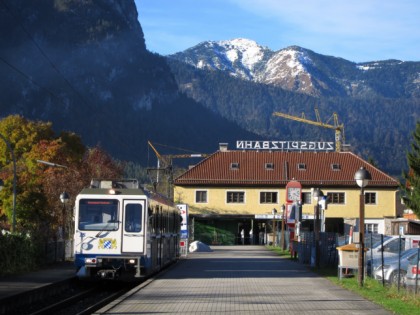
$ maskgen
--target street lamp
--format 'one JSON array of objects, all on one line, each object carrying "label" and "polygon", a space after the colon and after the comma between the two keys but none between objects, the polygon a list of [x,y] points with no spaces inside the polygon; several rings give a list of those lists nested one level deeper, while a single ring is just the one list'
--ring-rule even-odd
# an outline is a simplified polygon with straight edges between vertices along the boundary
[{"label": "street lamp", "polygon": [[276,246],[276,233],[277,235],[276,231],[275,218],[277,211],[274,207],[272,211],[273,217],[273,246]]},{"label": "street lamp", "polygon": [[320,262],[320,248],[319,244],[320,238],[320,211],[319,202],[324,195],[322,191],[318,188],[315,188],[313,192],[313,198],[315,202],[314,210],[315,214],[314,221],[315,246],[315,264],[318,269]]},{"label": "street lamp", "polygon": [[284,204],[281,206],[282,216],[281,231],[282,249],[283,250],[287,249],[286,248],[285,235],[285,216],[286,208]]},{"label": "street lamp", "polygon": [[14,152],[9,141],[5,138],[5,136],[0,133],[0,137],[5,143],[11,154],[13,163],[13,192],[12,211],[12,232],[15,232],[16,226],[16,197],[17,193],[16,192],[16,183],[17,179],[16,170],[16,161],[15,157]]},{"label": "street lamp", "polygon": [[63,238],[63,261],[65,261],[66,255],[66,220],[66,205],[69,201],[69,195],[66,193],[68,192],[64,192],[60,194],[60,200],[63,205],[62,216],[63,224],[62,228]]},{"label": "street lamp", "polygon": [[363,287],[364,273],[364,204],[365,206],[364,199],[364,189],[368,184],[369,180],[371,180],[371,175],[363,166],[355,173],[354,178],[357,184],[360,188],[359,205],[359,242],[360,242],[359,246],[358,269],[358,283],[359,287]]}]

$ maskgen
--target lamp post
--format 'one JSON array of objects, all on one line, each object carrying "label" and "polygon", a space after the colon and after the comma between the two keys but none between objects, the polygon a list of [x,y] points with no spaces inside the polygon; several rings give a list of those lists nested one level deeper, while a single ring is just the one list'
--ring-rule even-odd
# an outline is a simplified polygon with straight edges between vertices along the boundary
[{"label": "lamp post", "polygon": [[63,226],[62,224],[63,242],[63,261],[65,261],[66,255],[66,222],[67,224],[66,215],[66,205],[70,199],[68,194],[66,193],[68,192],[64,192],[60,194],[60,200],[63,205],[62,214]]},{"label": "lamp post", "polygon": [[286,209],[284,203],[281,207],[282,215],[281,231],[282,249],[283,250],[287,249],[286,248],[285,235],[285,213]]},{"label": "lamp post", "polygon": [[273,217],[273,246],[276,246],[276,233],[277,235],[276,231],[275,218],[277,211],[274,207],[272,211]]},{"label": "lamp post", "polygon": [[314,211],[315,212],[314,219],[314,223],[315,245],[315,266],[318,268],[320,264],[320,248],[319,244],[320,238],[320,210],[319,203],[320,199],[324,196],[323,192],[318,188],[315,188],[313,194],[313,198],[315,202]]},{"label": "lamp post", "polygon": [[5,138],[5,136],[0,133],[0,137],[5,143],[11,154],[13,163],[13,192],[12,211],[12,232],[15,232],[16,226],[16,194],[17,196],[16,189],[16,183],[17,179],[16,170],[16,161],[14,153],[14,151],[11,146],[10,142]]},{"label": "lamp post", "polygon": [[355,173],[354,178],[357,184],[360,188],[359,205],[359,239],[360,245],[359,243],[358,264],[358,283],[359,287],[363,287],[364,273],[364,215],[364,187],[366,187],[368,183],[371,179],[371,175],[363,166]]}]

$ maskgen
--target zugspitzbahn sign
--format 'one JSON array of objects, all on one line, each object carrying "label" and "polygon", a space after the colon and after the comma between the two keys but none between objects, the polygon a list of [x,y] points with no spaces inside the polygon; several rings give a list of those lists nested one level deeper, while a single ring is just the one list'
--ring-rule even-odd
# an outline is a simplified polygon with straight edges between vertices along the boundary
[{"label": "zugspitzbahn sign", "polygon": [[317,151],[334,151],[334,142],[329,142],[307,141],[254,141],[238,140],[236,143],[236,148],[246,150],[298,150],[302,151],[306,150]]}]

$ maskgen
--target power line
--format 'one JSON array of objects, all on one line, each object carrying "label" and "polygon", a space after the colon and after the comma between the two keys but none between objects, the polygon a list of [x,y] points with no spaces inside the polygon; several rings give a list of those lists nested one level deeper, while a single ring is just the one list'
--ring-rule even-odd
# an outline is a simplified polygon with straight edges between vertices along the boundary
[{"label": "power line", "polygon": [[[3,6],[9,13],[27,36],[36,48],[41,54],[58,75],[63,79],[68,86],[73,92],[81,100],[83,104],[88,105],[84,98],[82,96],[66,78],[54,63],[48,56],[42,48],[34,39],[30,33],[25,27],[22,22],[22,19],[17,16],[6,2],[6,0],[0,0],[0,2]],[[0,56],[0,60],[12,69],[18,73],[30,82],[40,88],[44,90],[49,94],[57,99],[61,104],[68,105],[58,96],[52,91],[42,86],[24,72]],[[128,142],[124,137],[118,139],[118,143],[126,148],[131,149],[133,144]],[[112,114],[108,107],[104,106],[100,112],[103,116],[107,112]],[[108,127],[112,128],[116,127],[109,120],[105,119],[102,122],[108,125]],[[126,12],[122,12],[127,22],[129,21],[128,17]]]},{"label": "power line", "polygon": [[[10,8],[5,2],[5,0],[1,0],[1,1],[3,5],[10,14],[11,14],[23,31],[29,38],[36,48],[38,49],[41,54],[47,61],[54,70],[64,81],[70,88],[80,99],[85,105],[89,105],[87,103],[82,96],[73,86],[67,79],[60,71],[57,67],[43,50],[34,39],[27,29],[25,27],[21,21],[21,19],[15,14],[13,12]],[[22,74],[21,70],[18,72]],[[35,82],[32,79],[31,82]],[[25,77],[29,77],[27,76],[25,75]]]},{"label": "power line", "polygon": [[39,84],[29,76],[22,71],[11,64],[6,60],[2,57],[0,55],[0,60],[12,69],[18,73],[30,82],[41,89],[46,91],[49,94],[55,98],[61,103],[64,105],[66,105],[64,101],[58,96],[53,92],[47,88],[44,87]]}]

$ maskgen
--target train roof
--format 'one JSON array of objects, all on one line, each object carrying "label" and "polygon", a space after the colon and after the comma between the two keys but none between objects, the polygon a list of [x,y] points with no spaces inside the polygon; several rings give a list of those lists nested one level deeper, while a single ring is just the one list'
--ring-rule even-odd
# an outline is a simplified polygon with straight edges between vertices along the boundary
[{"label": "train roof", "polygon": [[143,195],[152,200],[158,203],[163,204],[174,207],[175,205],[170,199],[156,192],[150,191],[143,187],[139,185],[137,179],[93,179],[91,182],[89,187],[83,189],[78,195],[124,195],[135,196]]}]

